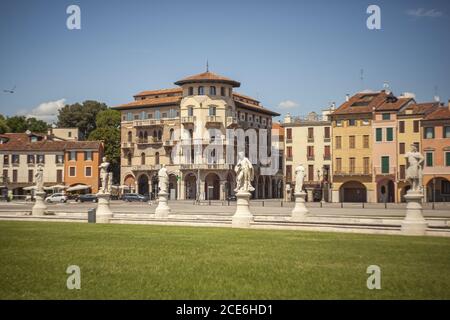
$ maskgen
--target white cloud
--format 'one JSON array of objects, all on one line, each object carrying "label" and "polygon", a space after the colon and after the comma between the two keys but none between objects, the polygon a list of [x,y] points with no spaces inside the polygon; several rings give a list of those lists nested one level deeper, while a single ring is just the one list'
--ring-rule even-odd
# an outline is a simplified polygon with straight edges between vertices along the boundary
[{"label": "white cloud", "polygon": [[278,108],[283,109],[290,109],[295,108],[299,106],[299,104],[291,100],[287,100],[283,101],[278,104]]},{"label": "white cloud", "polygon": [[[28,117],[34,117],[36,118],[47,122],[50,123],[56,120],[58,114],[58,110],[64,107],[66,99],[61,99],[59,100],[46,102],[42,103],[38,106],[30,111],[30,112],[24,114]],[[24,113],[22,110],[20,113]]]},{"label": "white cloud", "polygon": [[417,9],[411,9],[406,11],[406,14],[411,16],[419,18],[424,17],[435,18],[443,16],[443,12],[439,11],[435,9],[431,9],[427,10],[423,8],[419,8]]}]

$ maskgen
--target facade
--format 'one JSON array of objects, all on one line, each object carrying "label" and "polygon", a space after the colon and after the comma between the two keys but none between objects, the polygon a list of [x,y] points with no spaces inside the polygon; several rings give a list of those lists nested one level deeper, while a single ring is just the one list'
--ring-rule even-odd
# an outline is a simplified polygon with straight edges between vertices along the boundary
[{"label": "facade", "polygon": [[[140,92],[134,96],[135,101],[114,107],[122,113],[121,134],[122,151],[121,168],[121,180],[130,190],[155,197],[158,192],[157,173],[163,163],[169,171],[169,190],[171,199],[224,199],[233,194],[234,177],[233,164],[225,160],[229,157],[236,157],[238,139],[232,141],[227,138],[227,129],[253,129],[258,135],[245,137],[245,151],[248,155],[249,149],[258,147],[259,134],[266,130],[267,150],[271,150],[271,139],[272,117],[280,115],[263,107],[256,99],[234,92],[234,88],[241,86],[239,82],[208,71],[175,82],[176,88]],[[278,186],[283,173],[268,176],[261,173],[262,164],[256,163],[255,190],[253,196],[257,198],[272,197],[277,194],[277,190],[273,190],[273,186]],[[227,146],[232,146],[232,154]],[[216,143],[211,147],[212,142]]]},{"label": "facade", "polygon": [[450,103],[446,106],[440,106],[425,116],[421,123],[422,135],[422,153],[425,158],[423,184],[427,202],[435,202],[450,201]]},{"label": "facade", "polygon": [[[103,150],[103,144],[97,141],[83,142],[53,140],[52,136],[38,134],[27,132],[25,133],[8,133],[0,135],[0,169],[2,173],[2,181],[1,188],[4,195],[9,189],[16,195],[20,195],[24,194],[24,188],[34,185],[34,177],[38,164],[42,164],[44,172],[44,186],[48,187],[52,186],[66,184],[68,187],[76,184],[85,184],[91,187],[92,192],[97,192],[98,188],[98,161],[92,161],[89,165],[91,168],[91,176],[85,176],[86,171],[81,170],[77,170],[74,176],[67,173],[70,171],[70,161],[67,161],[69,153],[75,151],[77,154],[87,152],[93,152],[93,159],[98,159]],[[75,164],[78,166],[87,165],[85,162]]]},{"label": "facade", "polygon": [[330,201],[331,196],[329,189],[331,181],[330,177],[332,165],[331,142],[331,123],[328,117],[334,110],[334,105],[328,109],[323,111],[321,116],[313,112],[304,118],[298,117],[293,117],[288,114],[284,119],[283,126],[285,129],[285,168],[284,172],[286,179],[286,198],[291,198],[295,185],[295,167],[301,164],[305,167],[306,175],[304,186],[308,193],[308,201],[319,201],[321,200]]},{"label": "facade", "polygon": [[67,141],[78,141],[79,137],[79,128],[50,128],[48,134],[49,135],[53,136],[54,139],[64,140]]}]

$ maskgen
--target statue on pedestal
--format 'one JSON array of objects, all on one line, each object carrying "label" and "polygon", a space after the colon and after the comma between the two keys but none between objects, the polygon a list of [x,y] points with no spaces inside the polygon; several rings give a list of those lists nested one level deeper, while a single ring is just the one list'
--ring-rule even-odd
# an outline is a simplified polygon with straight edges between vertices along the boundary
[{"label": "statue on pedestal", "polygon": [[234,169],[236,173],[236,188],[233,190],[236,192],[250,192],[255,190],[251,183],[254,178],[254,169],[252,164],[249,159],[245,157],[244,152],[238,152],[238,161]]},{"label": "statue on pedestal", "polygon": [[168,193],[168,189],[169,179],[168,175],[167,170],[164,164],[163,164],[158,172],[158,177],[159,181],[158,182],[159,192],[162,193]]},{"label": "statue on pedestal", "polygon": [[43,186],[43,165],[40,163],[39,162],[35,176],[35,181],[36,191],[38,192],[42,192],[44,191]]},{"label": "statue on pedestal", "polygon": [[408,166],[406,173],[406,179],[411,185],[410,192],[422,192],[422,185],[423,171],[422,167],[423,165],[424,159],[423,155],[418,152],[416,145],[411,145],[411,151],[405,154],[405,158],[407,158]]},{"label": "statue on pedestal", "polygon": [[303,192],[303,186],[305,178],[305,169],[301,163],[300,165],[295,168],[295,174],[296,180],[295,189],[295,193],[299,193]]},{"label": "statue on pedestal", "polygon": [[107,193],[110,189],[110,183],[111,185],[110,176],[108,170],[110,163],[108,162],[107,161],[106,157],[102,157],[102,162],[99,167],[100,171],[100,179],[101,185],[100,183],[99,193]]}]

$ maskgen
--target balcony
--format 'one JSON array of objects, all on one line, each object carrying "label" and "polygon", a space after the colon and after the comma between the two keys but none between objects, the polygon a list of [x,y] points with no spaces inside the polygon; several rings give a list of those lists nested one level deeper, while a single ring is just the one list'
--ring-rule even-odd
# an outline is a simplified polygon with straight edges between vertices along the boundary
[{"label": "balcony", "polygon": [[286,161],[292,161],[293,159],[293,157],[291,156],[286,156]]},{"label": "balcony", "polygon": [[313,155],[307,155],[307,160],[309,161],[313,161],[315,158],[315,156]]},{"label": "balcony", "polygon": [[330,142],[331,142],[331,138],[329,137],[324,137],[324,141],[325,143]]},{"label": "balcony", "polygon": [[307,140],[308,143],[310,143],[314,142],[314,137],[308,137]]},{"label": "balcony", "polygon": [[323,157],[324,160],[331,160],[331,155],[329,154],[324,154]]},{"label": "balcony", "polygon": [[236,117],[228,116],[226,119],[226,124],[227,128],[234,127],[236,127],[238,125],[238,121]]},{"label": "balcony", "polygon": [[181,119],[181,123],[184,124],[194,124],[196,121],[196,117],[194,116],[188,116],[186,117],[182,117]]},{"label": "balcony", "polygon": [[129,149],[134,148],[134,143],[132,142],[122,142],[121,147],[124,149]]},{"label": "balcony", "polygon": [[173,147],[176,143],[176,141],[174,140],[168,140],[163,142],[165,148],[166,147]]},{"label": "balcony", "polygon": [[163,125],[163,121],[159,119],[148,119],[144,120],[134,120],[133,122],[133,126],[136,127],[146,127],[161,126]]},{"label": "balcony", "polygon": [[136,139],[136,143],[138,146],[153,145],[159,145],[163,143],[163,142],[164,141],[151,138],[147,138],[149,139]]},{"label": "balcony", "polygon": [[394,175],[395,177],[396,173],[396,168],[395,166],[393,167],[374,167],[374,171],[376,175],[383,176]]},{"label": "balcony", "polygon": [[345,168],[335,169],[333,173],[334,176],[372,176],[371,171],[369,167],[347,167],[349,168]]},{"label": "balcony", "polygon": [[157,164],[159,165],[135,165],[131,167],[131,170],[134,171],[144,171],[155,170],[159,170],[161,167],[161,165]]},{"label": "balcony", "polygon": [[206,118],[206,122],[207,126],[209,124],[221,124],[222,122],[222,117],[218,116],[207,116]]}]

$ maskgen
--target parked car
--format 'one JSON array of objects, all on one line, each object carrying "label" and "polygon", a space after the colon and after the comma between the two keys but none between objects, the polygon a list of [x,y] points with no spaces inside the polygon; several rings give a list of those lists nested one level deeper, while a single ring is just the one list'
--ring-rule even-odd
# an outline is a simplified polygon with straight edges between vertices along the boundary
[{"label": "parked car", "polygon": [[149,198],[140,194],[134,193],[127,193],[123,195],[122,200],[129,202],[145,202],[149,200]]},{"label": "parked car", "polygon": [[67,202],[68,199],[67,196],[61,193],[55,193],[49,196],[45,199],[45,202],[49,203],[53,203],[58,202],[63,203]]},{"label": "parked car", "polygon": [[98,200],[97,196],[94,194],[82,194],[78,197],[77,201],[82,202],[97,202]]}]

